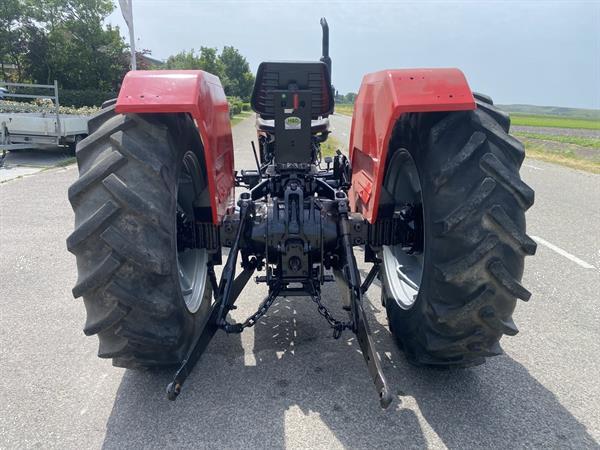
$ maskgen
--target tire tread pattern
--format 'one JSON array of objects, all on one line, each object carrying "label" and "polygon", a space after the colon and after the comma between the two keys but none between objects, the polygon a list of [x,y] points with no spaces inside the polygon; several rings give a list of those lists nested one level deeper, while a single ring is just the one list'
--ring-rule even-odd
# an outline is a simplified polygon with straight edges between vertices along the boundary
[{"label": "tire tread pattern", "polygon": [[[80,176],[69,189],[69,199],[75,212],[75,230],[67,239],[67,249],[77,256],[78,280],[72,292],[75,297],[82,297],[88,313],[83,333],[99,337],[99,357],[113,358],[113,364],[123,367],[143,367],[169,365],[181,361],[191,340],[197,318],[187,312],[181,296],[174,252],[176,245],[175,224],[177,169],[186,147],[176,140],[194,125],[189,118],[182,115],[170,119],[169,128],[157,116],[116,115],[113,101],[90,120],[90,136],[80,143],[77,153]],[[174,124],[177,133],[168,133]],[[204,295],[212,295],[209,288]]]},{"label": "tire tread pattern", "polygon": [[410,362],[419,365],[468,367],[483,363],[485,358],[503,353],[499,341],[503,334],[513,336],[519,332],[511,316],[517,299],[528,300],[532,294],[521,285],[524,257],[536,253],[536,243],[525,232],[524,212],[534,203],[534,192],[519,177],[519,168],[524,158],[524,149],[521,143],[508,134],[510,120],[507,114],[493,106],[491,98],[475,93],[477,109],[470,112],[449,113],[432,123],[426,114],[417,114],[397,123],[392,141],[393,148],[420,147],[415,153],[422,180],[431,187],[424,189],[425,202],[430,202],[431,244],[434,249],[425,265],[420,297],[412,310],[402,310],[388,292],[387,281],[383,276],[383,294],[391,329]]}]

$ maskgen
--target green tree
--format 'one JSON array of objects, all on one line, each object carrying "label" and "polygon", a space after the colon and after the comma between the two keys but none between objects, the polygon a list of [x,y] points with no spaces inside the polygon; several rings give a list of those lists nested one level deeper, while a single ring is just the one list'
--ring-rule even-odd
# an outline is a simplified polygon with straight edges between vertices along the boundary
[{"label": "green tree", "polygon": [[219,58],[222,64],[226,78],[225,89],[227,95],[234,96],[247,100],[250,96],[254,82],[254,77],[251,71],[248,63],[245,57],[243,57],[237,49],[231,46],[225,46]]},{"label": "green tree", "polygon": [[191,70],[203,70],[222,78],[224,74],[223,70],[223,66],[218,57],[217,48],[201,47],[199,52],[196,52],[194,48],[189,51],[183,51],[168,58],[164,67],[166,69]]},{"label": "green tree", "polygon": [[16,74],[15,81],[22,81],[24,76],[24,57],[27,45],[25,23],[24,6],[20,0],[3,0],[0,4],[0,74],[3,80],[13,79],[9,74],[7,66],[10,64],[16,68]]},{"label": "green tree", "polygon": [[199,53],[192,49],[189,51],[183,51],[169,57],[166,62],[163,68],[168,69],[188,70],[195,69],[203,70],[219,77],[225,91],[228,96],[233,96],[248,100],[250,96],[254,82],[254,77],[249,67],[247,60],[240,54],[238,50],[231,46],[225,46],[221,54],[218,54],[218,49],[209,47],[201,47]]},{"label": "green tree", "polygon": [[55,78],[63,89],[92,89],[108,91],[117,89],[128,67],[129,62],[127,48],[117,28],[103,25],[104,19],[115,9],[112,0],[0,0],[0,76],[7,79],[8,73],[6,65],[10,64],[16,66],[16,78],[20,81],[32,81],[38,83],[51,84]]},{"label": "green tree", "polygon": [[104,19],[113,11],[114,5],[111,0],[28,0],[24,3],[30,17],[37,26],[29,28],[29,50],[27,56],[32,79],[37,82],[49,83],[56,78],[62,87],[69,89],[89,89],[112,90],[117,88],[127,68],[126,46],[117,28],[109,26],[105,28],[103,24]]},{"label": "green tree", "polygon": [[347,103],[354,104],[357,94],[353,92],[348,92],[344,97],[345,102]]},{"label": "green tree", "polygon": [[183,51],[174,55],[169,56],[164,66],[164,69],[177,70],[201,70],[200,61],[199,53],[198,56],[193,48],[189,51]]},{"label": "green tree", "polygon": [[205,47],[201,47],[199,61],[201,69],[217,76],[222,79],[226,78],[223,65],[219,58],[217,48]]}]

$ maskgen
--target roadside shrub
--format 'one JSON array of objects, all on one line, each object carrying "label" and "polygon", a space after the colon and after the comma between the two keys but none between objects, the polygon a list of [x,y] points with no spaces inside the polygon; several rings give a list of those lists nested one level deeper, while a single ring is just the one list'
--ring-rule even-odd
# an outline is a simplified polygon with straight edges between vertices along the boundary
[{"label": "roadside shrub", "polygon": [[244,107],[244,103],[241,98],[233,96],[228,96],[227,98],[229,105],[230,112],[230,116],[236,115],[242,113],[240,112],[245,111]]},{"label": "roadside shrub", "polygon": [[116,92],[110,92],[99,90],[75,90],[59,89],[59,101],[61,105],[74,107],[77,108],[85,106],[100,106],[105,101],[117,97],[118,93]]},{"label": "roadside shrub", "polygon": [[229,109],[230,113],[230,117],[241,113],[243,109],[243,103],[240,98],[236,97],[228,97]]},{"label": "roadside shrub", "polygon": [[250,111],[251,109],[250,103],[246,102],[245,101],[242,105],[242,111]]},{"label": "roadside shrub", "polygon": [[[38,99],[33,102],[23,102],[0,100],[0,113],[41,113],[54,114],[55,112],[54,104],[51,100],[43,99]],[[87,115],[86,116],[94,114],[99,111],[100,108],[84,106],[78,108],[60,105],[59,114]]]},{"label": "roadside shrub", "polygon": [[[105,101],[117,97],[118,92],[114,92],[101,90],[79,90],[63,89],[59,88],[59,101],[61,106],[78,108],[85,107],[99,107]],[[43,95],[54,96],[54,91],[50,89],[44,89],[26,86],[22,87],[11,87],[10,92],[12,93],[34,95]],[[6,97],[6,100],[17,102],[29,103],[34,101],[31,99]]]}]

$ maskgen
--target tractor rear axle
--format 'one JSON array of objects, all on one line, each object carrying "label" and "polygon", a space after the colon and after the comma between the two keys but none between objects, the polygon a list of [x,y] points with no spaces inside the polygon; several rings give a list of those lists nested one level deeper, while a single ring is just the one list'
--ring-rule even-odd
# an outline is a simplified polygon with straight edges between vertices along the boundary
[{"label": "tractor rear axle", "polygon": [[[392,398],[375,351],[363,307],[363,295],[378,273],[379,265],[372,243],[378,246],[401,243],[406,248],[419,248],[413,210],[419,206],[408,205],[398,214],[371,227],[360,215],[350,213],[347,195],[338,174],[344,171],[320,170],[314,165],[308,173],[293,170],[267,177],[256,183],[254,174],[242,174],[238,179],[238,185],[252,188],[240,195],[237,212],[228,216],[216,230],[222,245],[230,247],[230,251],[218,284],[211,263],[210,276],[216,301],[212,308],[209,323],[194,342],[167,390],[169,400],[174,400],[181,391],[181,387],[218,328],[228,333],[239,333],[255,324],[267,311],[277,297],[308,296],[316,303],[319,313],[324,316],[333,330],[333,337],[339,338],[343,330],[348,329],[356,334],[362,352],[378,392],[382,407],[387,407]],[[242,323],[229,323],[226,319],[242,289],[257,269],[264,269],[266,274],[254,280],[268,284],[268,294],[255,313]],[[321,286],[336,279],[329,271],[335,274],[344,288],[349,318],[345,321],[334,318],[321,301]],[[373,268],[362,284],[353,250],[357,245],[367,245]],[[182,225],[181,230],[200,237],[206,224],[197,222],[195,233]],[[242,273],[235,277],[238,255],[242,256]],[[339,155],[335,165],[347,164],[347,160]],[[190,238],[181,237],[189,246]],[[206,245],[200,239],[195,245]]]}]

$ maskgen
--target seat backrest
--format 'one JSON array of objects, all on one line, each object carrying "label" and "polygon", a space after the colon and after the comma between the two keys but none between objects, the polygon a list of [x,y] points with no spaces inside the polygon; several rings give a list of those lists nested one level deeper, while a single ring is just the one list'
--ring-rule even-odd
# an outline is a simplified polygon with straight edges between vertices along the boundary
[{"label": "seat backrest", "polygon": [[311,101],[311,119],[315,120],[330,115],[333,111],[334,103],[330,78],[327,66],[324,62],[262,62],[258,69],[251,100],[252,109],[267,121],[275,118],[274,97],[276,91],[310,91]]}]

